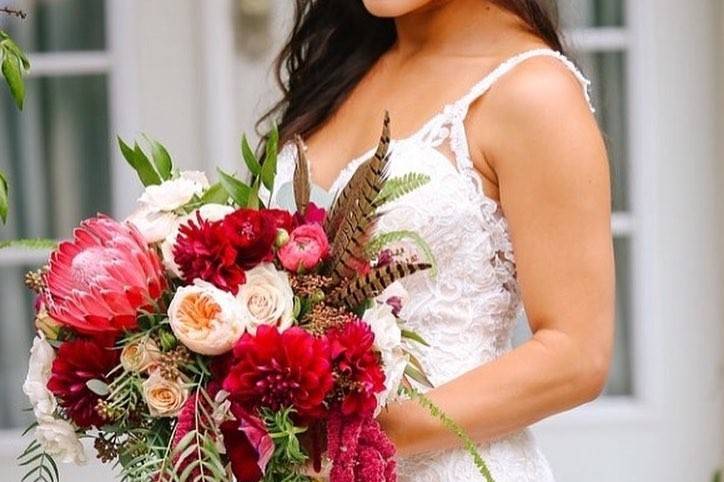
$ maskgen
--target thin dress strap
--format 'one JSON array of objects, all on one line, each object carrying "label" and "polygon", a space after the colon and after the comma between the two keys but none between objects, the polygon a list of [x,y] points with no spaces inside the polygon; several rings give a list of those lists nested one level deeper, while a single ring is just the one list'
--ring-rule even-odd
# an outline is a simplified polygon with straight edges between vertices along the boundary
[{"label": "thin dress strap", "polygon": [[568,70],[572,72],[581,85],[583,90],[584,95],[591,111],[595,112],[589,91],[591,82],[586,78],[573,62],[560,52],[547,48],[542,48],[523,52],[512,57],[503,62],[496,68],[475,85],[471,89],[468,93],[456,103],[466,111],[472,103],[487,92],[498,80],[517,66],[529,59],[536,57],[550,57],[559,60]]},{"label": "thin dress strap", "polygon": [[470,154],[465,124],[470,105],[486,93],[498,80],[517,66],[530,58],[545,56],[557,59],[569,70],[573,73],[582,86],[583,92],[591,112],[595,112],[589,92],[590,82],[573,63],[561,53],[551,49],[543,48],[528,51],[515,55],[502,63],[471,88],[467,94],[446,108],[447,118],[440,121],[449,125],[448,131],[450,147],[455,159],[458,169],[475,184],[477,192],[484,200],[489,200],[484,192],[481,177],[474,167]]}]

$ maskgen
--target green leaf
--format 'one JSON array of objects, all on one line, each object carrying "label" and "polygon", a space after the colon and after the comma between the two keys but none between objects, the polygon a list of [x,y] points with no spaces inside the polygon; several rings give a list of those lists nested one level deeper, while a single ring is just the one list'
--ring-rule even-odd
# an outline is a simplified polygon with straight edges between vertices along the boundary
[{"label": "green leaf", "polygon": [[210,204],[226,204],[229,198],[229,194],[220,182],[214,184],[207,189],[201,197],[200,202],[201,205]]},{"label": "green leaf", "polygon": [[243,207],[247,206],[251,192],[251,188],[246,184],[231,175],[226,173],[222,170],[218,169],[221,184],[229,195],[239,207]]},{"label": "green leaf", "polygon": [[19,109],[22,110],[25,96],[25,86],[22,77],[22,71],[21,69],[22,61],[14,55],[5,50],[4,57],[1,68],[2,72],[10,91],[11,95]]},{"label": "green leaf", "polygon": [[378,207],[402,197],[427,184],[430,180],[430,176],[420,173],[412,172],[398,177],[394,177],[387,180],[377,197],[375,202]]},{"label": "green leaf", "polygon": [[242,155],[247,167],[253,176],[261,176],[261,165],[258,160],[245,135],[242,138],[241,147]]},{"label": "green leaf", "polygon": [[267,138],[264,162],[261,168],[261,179],[264,186],[271,192],[273,191],[274,182],[277,170],[277,155],[279,135],[277,127],[274,126]]},{"label": "green leaf", "polygon": [[405,368],[404,373],[406,375],[420,384],[428,387],[432,387],[432,384],[425,374],[420,370],[416,368],[413,365],[409,364]]},{"label": "green leaf", "polygon": [[0,171],[0,219],[4,223],[6,223],[9,209],[9,188],[5,174],[3,171]]},{"label": "green leaf", "polygon": [[156,170],[163,181],[168,180],[172,178],[173,165],[171,157],[165,147],[157,141],[147,136],[145,136],[151,146],[152,152],[152,157]]},{"label": "green leaf", "polygon": [[0,249],[11,248],[21,248],[31,250],[51,250],[56,248],[58,244],[57,240],[38,238],[31,239],[23,239],[0,241]]},{"label": "green leaf", "polygon": [[103,397],[109,394],[110,390],[109,385],[101,380],[97,379],[91,379],[86,381],[86,385],[88,389],[98,396]]},{"label": "green leaf", "polygon": [[136,143],[133,149],[118,136],[118,142],[122,153],[127,162],[134,168],[144,186],[161,184],[162,180],[158,173],[154,168],[146,155]]},{"label": "green leaf", "polygon": [[260,204],[259,193],[260,184],[259,186],[259,181],[257,178],[257,181],[253,183],[249,196],[246,207],[250,209],[259,209]]},{"label": "green leaf", "polygon": [[421,344],[424,346],[429,347],[430,345],[417,333],[413,331],[405,329],[401,329],[401,334],[402,338],[406,338]]}]

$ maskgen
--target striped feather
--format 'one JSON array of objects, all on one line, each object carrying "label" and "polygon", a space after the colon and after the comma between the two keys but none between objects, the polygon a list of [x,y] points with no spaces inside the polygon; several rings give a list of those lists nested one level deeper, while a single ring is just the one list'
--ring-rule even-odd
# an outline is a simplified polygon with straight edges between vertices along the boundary
[{"label": "striped feather", "polygon": [[293,180],[293,186],[295,202],[297,211],[303,216],[306,212],[307,207],[310,201],[311,192],[310,171],[309,163],[305,153],[306,149],[303,141],[298,134],[295,138],[295,142],[297,149],[296,163]]},{"label": "striped feather", "polygon": [[407,263],[395,262],[387,265],[374,268],[368,273],[357,277],[334,291],[330,296],[329,302],[336,305],[345,305],[351,309],[358,307],[364,302],[377,296],[386,288],[396,281],[411,275],[417,272],[429,269],[432,265],[425,263]]},{"label": "striped feather", "polygon": [[[345,187],[337,194],[328,214],[325,226],[325,230],[330,238],[334,238],[346,214],[350,209],[355,199],[355,195],[358,191],[365,180],[366,170],[360,166]],[[390,139],[390,120],[389,113],[385,112],[382,134],[376,151],[372,159],[368,160],[366,164],[373,160],[378,163],[383,161],[387,155],[389,149]]]}]

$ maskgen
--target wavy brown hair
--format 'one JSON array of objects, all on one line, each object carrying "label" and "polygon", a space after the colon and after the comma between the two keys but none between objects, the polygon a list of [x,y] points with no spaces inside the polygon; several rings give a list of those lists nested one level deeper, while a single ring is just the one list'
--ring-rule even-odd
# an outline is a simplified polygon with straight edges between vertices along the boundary
[{"label": "wavy brown hair", "polygon": [[[271,118],[279,119],[280,142],[286,142],[296,134],[307,137],[319,128],[323,123],[343,102],[356,85],[382,55],[392,46],[396,39],[394,19],[375,17],[366,10],[361,0],[296,0],[294,24],[289,38],[278,57],[275,65],[276,77],[283,94],[282,99],[263,116],[258,125]],[[559,34],[557,6],[555,0],[490,0],[521,18],[531,31],[542,39],[553,49],[563,52],[563,45]]]}]

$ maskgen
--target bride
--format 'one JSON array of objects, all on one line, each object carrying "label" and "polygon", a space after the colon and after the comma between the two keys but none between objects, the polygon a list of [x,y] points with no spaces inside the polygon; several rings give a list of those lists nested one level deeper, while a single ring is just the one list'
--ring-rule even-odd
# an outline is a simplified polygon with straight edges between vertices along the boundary
[{"label": "bride", "polygon": [[[279,185],[291,179],[296,150],[289,141],[297,133],[305,138],[315,184],[331,193],[343,186],[376,145],[380,123],[387,109],[392,117],[391,176],[417,171],[430,175],[431,183],[397,202],[380,220],[379,230],[408,229],[417,231],[429,242],[438,263],[438,276],[417,275],[404,283],[411,296],[401,316],[431,344],[418,354],[435,387],[427,395],[481,444],[480,448],[497,482],[552,482],[550,467],[525,428],[534,422],[597,398],[605,383],[611,352],[613,325],[613,275],[608,164],[605,149],[590,106],[587,80],[564,55],[554,20],[541,0],[298,0],[293,32],[278,61],[285,98],[268,115],[281,117],[281,137],[287,143],[279,158]],[[453,434],[413,401],[401,401],[380,415],[381,423],[399,449],[401,481],[455,482],[481,480],[478,471]],[[533,339],[513,350],[511,332],[524,306]]]}]

